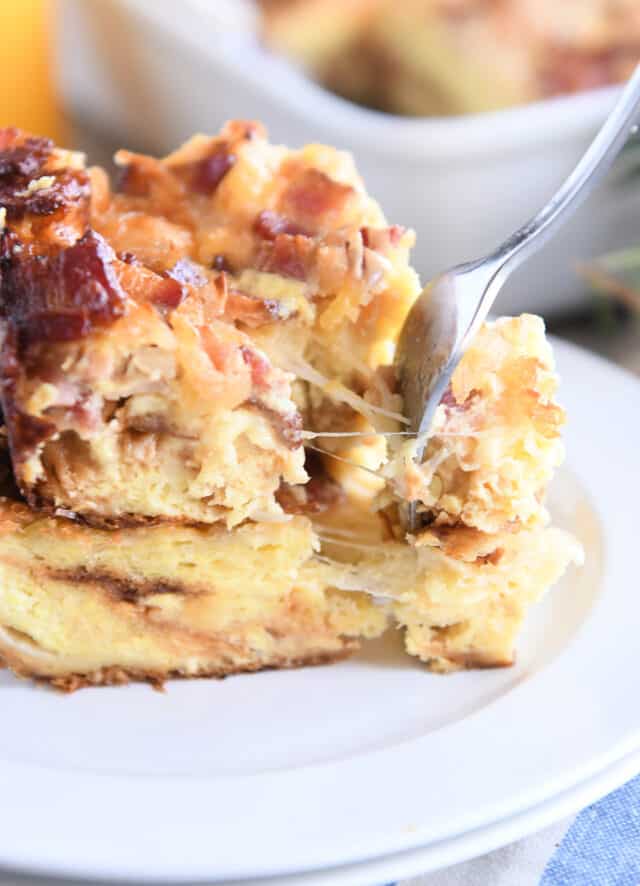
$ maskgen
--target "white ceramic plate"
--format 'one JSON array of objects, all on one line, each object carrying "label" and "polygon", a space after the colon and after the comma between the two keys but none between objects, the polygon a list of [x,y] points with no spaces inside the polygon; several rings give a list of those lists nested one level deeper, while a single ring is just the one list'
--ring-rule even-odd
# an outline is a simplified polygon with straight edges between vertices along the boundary
[{"label": "white ceramic plate", "polygon": [[[245,880],[219,881],[221,886],[369,886],[426,874],[485,854],[530,835],[574,814],[622,785],[640,772],[640,753],[636,752],[624,758],[597,775],[544,803],[491,825],[476,829],[466,834],[420,848],[377,859],[306,873]],[[51,881],[37,879],[44,886],[52,886]]]},{"label": "white ceramic plate", "polygon": [[592,778],[640,747],[636,654],[640,614],[636,564],[637,532],[632,515],[640,494],[636,454],[640,428],[640,386],[634,378],[579,350],[559,343],[557,353],[563,381],[562,398],[571,416],[567,432],[568,468],[559,475],[553,496],[556,520],[577,532],[587,549],[588,566],[570,574],[534,613],[520,645],[519,665],[512,669],[436,677],[400,655],[394,639],[371,645],[350,662],[331,667],[171,685],[165,696],[141,686],[84,691],[68,698],[0,676],[0,792],[0,865],[66,875],[155,880],[216,879],[279,875],[366,860],[431,845],[507,819]]},{"label": "white ceramic plate", "polygon": [[457,837],[382,858],[309,873],[245,880],[226,881],[233,886],[369,886],[397,881],[426,874],[480,856],[524,838],[576,813],[622,785],[640,772],[640,753],[636,752],[624,758],[597,775],[539,805],[493,824],[476,829]]}]

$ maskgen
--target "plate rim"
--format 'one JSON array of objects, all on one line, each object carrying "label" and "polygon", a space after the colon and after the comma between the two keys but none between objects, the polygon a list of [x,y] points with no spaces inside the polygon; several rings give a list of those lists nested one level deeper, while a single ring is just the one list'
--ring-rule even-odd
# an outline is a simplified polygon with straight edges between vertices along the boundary
[{"label": "plate rim", "polygon": [[362,861],[346,866],[282,877],[227,881],[228,886],[369,886],[373,883],[392,882],[430,874],[485,855],[539,832],[565,818],[576,815],[592,804],[602,799],[640,774],[640,752],[636,751],[595,776],[542,803],[508,818],[450,839],[383,858]]}]

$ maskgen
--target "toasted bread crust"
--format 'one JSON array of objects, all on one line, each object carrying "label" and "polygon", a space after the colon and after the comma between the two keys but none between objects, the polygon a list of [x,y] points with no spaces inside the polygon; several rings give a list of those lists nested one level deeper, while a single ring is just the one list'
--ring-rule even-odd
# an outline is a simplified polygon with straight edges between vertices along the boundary
[{"label": "toasted bread crust", "polygon": [[8,666],[17,677],[29,679],[68,694],[84,688],[103,686],[118,686],[136,682],[147,683],[157,690],[163,691],[168,680],[189,679],[223,678],[238,674],[280,669],[292,669],[336,663],[350,657],[359,647],[359,643],[351,639],[345,639],[343,648],[336,651],[314,652],[294,658],[284,656],[276,657],[269,661],[248,663],[238,667],[220,664],[202,667],[197,673],[186,673],[179,670],[159,671],[123,668],[119,666],[107,667],[88,673],[77,673],[58,676],[43,674],[37,669],[30,670],[22,657],[18,657],[5,646],[0,638],[0,666]]}]

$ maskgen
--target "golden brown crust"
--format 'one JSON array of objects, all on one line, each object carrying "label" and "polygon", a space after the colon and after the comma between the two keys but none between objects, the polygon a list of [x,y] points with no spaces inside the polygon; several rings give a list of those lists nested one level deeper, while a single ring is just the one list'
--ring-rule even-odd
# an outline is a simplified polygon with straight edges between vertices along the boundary
[{"label": "golden brown crust", "polygon": [[423,654],[426,658],[425,665],[431,672],[443,674],[451,673],[461,670],[470,670],[474,669],[483,670],[510,667],[515,663],[515,654],[498,656],[482,651],[458,652],[448,649],[444,646],[434,645],[425,647]]},{"label": "golden brown crust", "polygon": [[4,665],[10,668],[15,675],[21,678],[30,679],[66,693],[72,693],[82,688],[125,685],[134,682],[146,682],[159,691],[164,690],[167,681],[178,679],[195,679],[216,678],[221,679],[232,675],[278,669],[292,669],[336,663],[347,658],[359,648],[359,644],[352,639],[347,639],[342,650],[327,652],[314,652],[295,658],[279,657],[265,663],[246,664],[241,667],[227,666],[219,666],[204,668],[197,673],[185,673],[178,670],[164,671],[153,671],[141,669],[128,669],[120,667],[107,667],[85,674],[78,673],[62,676],[48,676],[37,671],[31,672],[24,667],[23,661],[3,648],[0,640],[0,667]]},{"label": "golden brown crust", "polygon": [[[496,566],[504,553],[503,538],[504,533],[494,534],[484,533],[476,529],[462,525],[452,526],[434,526],[420,532],[416,540],[416,546],[427,545],[439,548],[448,557],[470,563],[490,563]],[[513,533],[519,528],[515,525],[510,529]]]}]

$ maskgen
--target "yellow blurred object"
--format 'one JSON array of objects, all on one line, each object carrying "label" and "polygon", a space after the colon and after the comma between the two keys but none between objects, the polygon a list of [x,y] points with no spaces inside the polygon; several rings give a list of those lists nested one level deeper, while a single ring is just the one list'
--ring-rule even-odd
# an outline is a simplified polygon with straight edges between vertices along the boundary
[{"label": "yellow blurred object", "polygon": [[64,141],[64,121],[55,95],[52,68],[51,37],[50,17],[54,12],[50,0],[0,0],[0,49],[5,76],[0,79],[0,126],[15,125],[41,135]]}]

